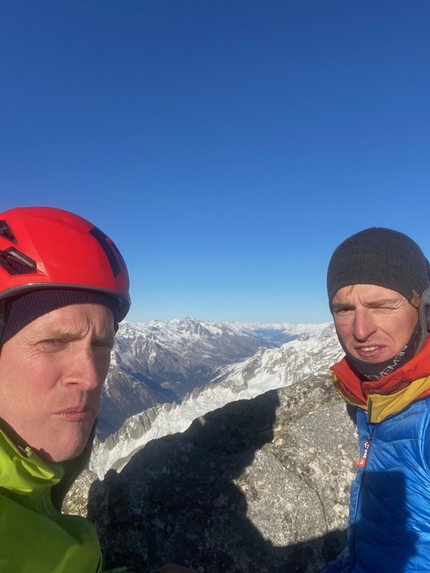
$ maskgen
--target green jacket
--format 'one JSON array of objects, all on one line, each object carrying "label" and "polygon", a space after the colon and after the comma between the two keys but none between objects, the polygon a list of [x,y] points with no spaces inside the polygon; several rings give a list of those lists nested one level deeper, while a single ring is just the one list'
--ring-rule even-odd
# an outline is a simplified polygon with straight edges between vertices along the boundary
[{"label": "green jacket", "polygon": [[[89,447],[76,459],[61,463],[46,463],[28,447],[24,449],[16,446],[4,432],[0,430],[0,573],[102,573],[102,560],[100,546],[95,528],[91,522],[83,517],[61,514],[61,504],[68,489],[87,463],[90,453]],[[119,568],[110,573],[124,573],[128,568]]]}]

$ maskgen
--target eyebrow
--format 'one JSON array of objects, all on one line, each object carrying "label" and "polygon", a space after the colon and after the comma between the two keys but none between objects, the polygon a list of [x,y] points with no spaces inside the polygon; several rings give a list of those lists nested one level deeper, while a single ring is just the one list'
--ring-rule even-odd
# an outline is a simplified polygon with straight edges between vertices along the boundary
[{"label": "eyebrow", "polygon": [[395,297],[397,298],[389,298],[377,299],[373,301],[366,302],[366,306],[371,307],[369,308],[378,307],[387,304],[395,304],[402,301],[400,300],[402,299]]},{"label": "eyebrow", "polygon": [[[78,333],[72,329],[67,328],[67,326],[60,326],[55,328],[43,334],[48,338],[53,339],[57,338],[67,340],[74,340],[81,337]],[[115,338],[115,333],[103,333],[99,335],[95,334],[93,339],[99,341],[107,343],[113,343]],[[39,333],[40,336],[43,333]]]},{"label": "eyebrow", "polygon": [[[402,300],[396,297],[397,298],[384,298],[368,301],[363,305],[369,308],[377,308],[383,306],[387,304],[394,304],[398,303]],[[355,308],[354,303],[343,302],[345,303],[332,303],[332,311],[336,311],[344,309],[351,309]]]}]

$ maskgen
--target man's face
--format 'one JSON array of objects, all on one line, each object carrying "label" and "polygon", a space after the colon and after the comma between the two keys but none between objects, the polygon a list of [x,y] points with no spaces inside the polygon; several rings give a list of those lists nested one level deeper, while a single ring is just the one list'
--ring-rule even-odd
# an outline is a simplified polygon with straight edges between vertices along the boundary
[{"label": "man's face", "polygon": [[43,315],[27,325],[3,345],[0,351],[0,416],[14,431],[20,444],[29,446],[46,460],[58,462],[78,456],[85,448],[98,411],[102,387],[108,372],[111,351],[114,341],[114,322],[111,310],[100,304],[74,304]]},{"label": "man's face", "polygon": [[332,302],[332,308],[336,330],[339,337],[352,356],[368,363],[377,363],[386,361],[396,356],[405,346],[409,340],[417,324],[418,318],[418,312],[407,300],[404,296],[394,290],[374,285],[359,284],[344,287],[338,290]]}]

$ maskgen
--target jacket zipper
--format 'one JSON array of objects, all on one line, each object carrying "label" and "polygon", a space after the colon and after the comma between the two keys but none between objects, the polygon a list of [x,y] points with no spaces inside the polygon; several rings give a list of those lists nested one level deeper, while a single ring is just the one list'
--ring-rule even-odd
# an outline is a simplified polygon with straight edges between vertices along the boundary
[{"label": "jacket zipper", "polygon": [[364,450],[363,454],[360,458],[357,463],[358,467],[364,467],[366,464],[368,453],[368,452],[372,438],[372,436],[370,435],[364,445]]},{"label": "jacket zipper", "polygon": [[[368,438],[364,445],[364,449],[363,454],[357,462],[357,466],[361,469],[361,473],[359,487],[356,498],[356,504],[354,514],[354,524],[357,520],[357,515],[359,511],[361,494],[362,489],[363,485],[363,481],[365,477],[365,469],[364,469],[368,459],[369,451],[375,429],[374,427],[371,434],[369,434]],[[354,563],[356,563],[357,547],[357,538],[354,533]]]}]

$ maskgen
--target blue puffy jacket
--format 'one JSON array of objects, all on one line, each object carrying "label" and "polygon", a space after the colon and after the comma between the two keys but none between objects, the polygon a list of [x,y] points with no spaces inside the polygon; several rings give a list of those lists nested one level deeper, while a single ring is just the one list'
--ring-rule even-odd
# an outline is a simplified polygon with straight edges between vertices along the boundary
[{"label": "blue puffy jacket", "polygon": [[[360,460],[356,478],[351,488],[348,547],[323,573],[430,573],[430,399],[429,394],[430,376],[423,376],[405,385],[395,385],[396,392],[379,396],[369,395],[366,407],[362,405],[356,413],[360,447]],[[420,368],[428,374],[429,344],[411,362],[411,368],[396,374],[395,380],[407,380],[412,371],[416,376]],[[369,406],[372,400],[376,403],[381,397],[382,407],[375,407],[376,414],[370,415]],[[344,363],[336,372],[346,372]],[[378,418],[378,422],[369,422],[369,416]],[[352,401],[349,393],[347,401]]]}]

